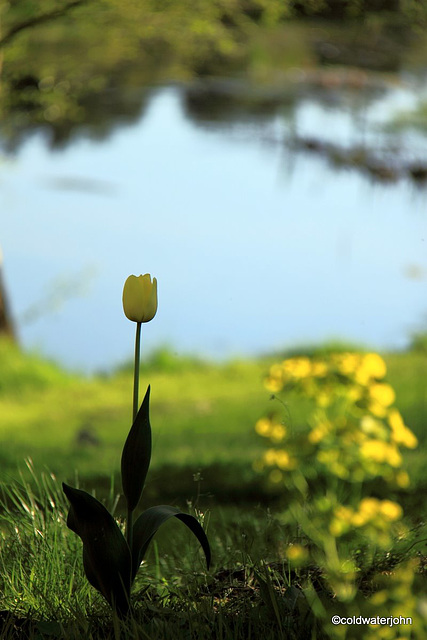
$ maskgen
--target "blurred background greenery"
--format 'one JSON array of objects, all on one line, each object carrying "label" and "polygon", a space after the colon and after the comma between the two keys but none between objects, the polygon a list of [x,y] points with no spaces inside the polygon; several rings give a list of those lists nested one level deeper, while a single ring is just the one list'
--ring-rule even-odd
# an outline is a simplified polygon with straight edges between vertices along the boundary
[{"label": "blurred background greenery", "polygon": [[[284,0],[232,0],[164,2],[145,0],[140,2],[108,0],[46,0],[42,6],[29,0],[2,0],[0,7],[1,23],[0,43],[2,83],[1,104],[3,136],[13,148],[36,126],[48,129],[52,145],[64,145],[79,125],[95,136],[105,136],[117,117],[131,121],[139,115],[139,105],[127,103],[125,116],[122,108],[131,90],[152,84],[182,81],[211,76],[245,76],[256,82],[266,83],[283,80],[283,73],[291,69],[314,69],[327,64],[387,72],[423,65],[426,44],[422,29],[427,13],[423,3],[407,0],[377,0],[373,2],[354,0]],[[119,101],[104,101],[105,91],[121,90]]]}]

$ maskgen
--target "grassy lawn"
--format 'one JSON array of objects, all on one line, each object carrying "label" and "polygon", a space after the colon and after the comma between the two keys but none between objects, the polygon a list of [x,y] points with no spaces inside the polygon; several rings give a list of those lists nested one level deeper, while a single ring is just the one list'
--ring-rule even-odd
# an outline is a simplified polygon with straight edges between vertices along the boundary
[{"label": "grassy lawn", "polygon": [[[296,431],[305,424],[305,406],[290,394],[283,407],[262,385],[269,366],[280,357],[212,364],[188,358],[173,358],[165,352],[153,356],[141,373],[141,387],[151,383],[152,462],[143,498],[144,506],[168,502],[194,514],[206,528],[213,552],[213,568],[207,573],[197,543],[179,522],[167,522],[156,537],[134,587],[135,612],[125,623],[113,618],[101,596],[87,583],[82,566],[80,540],[64,525],[68,504],[59,486],[62,479],[75,486],[77,473],[80,486],[96,492],[121,517],[119,468],[122,448],[130,426],[132,375],[130,367],[88,380],[65,372],[35,356],[24,355],[6,343],[0,343],[0,455],[2,490],[0,497],[0,638],[207,638],[309,638],[316,624],[299,589],[308,577],[287,563],[286,549],[300,534],[279,520],[286,506],[285,491],[272,488],[252,466],[265,450],[266,442],[253,431],[256,420],[274,410],[290,418]],[[427,405],[427,354],[420,352],[383,354],[388,369],[387,380],[396,390],[396,406],[419,441],[419,448],[404,453],[404,464],[411,474],[412,486],[390,497],[405,506],[405,517],[411,530],[411,553],[398,541],[387,557],[376,560],[378,568],[390,573],[398,562],[409,556],[421,558],[420,581],[425,578],[426,567],[425,536],[425,460]],[[361,585],[367,593],[379,587],[371,581],[371,565],[361,571]],[[314,585],[320,583],[314,566],[309,578]],[[414,589],[419,594],[423,588],[416,582]],[[33,465],[26,466],[24,458],[30,457]],[[329,637],[318,629],[318,638]]]},{"label": "grassy lawn", "polygon": [[[184,472],[193,483],[193,474],[210,475],[209,469],[220,469],[227,477],[212,477],[213,486],[201,488],[211,492],[226,483],[229,501],[233,501],[233,487],[238,501],[244,482],[259,477],[252,471],[252,464],[263,452],[266,443],[254,432],[254,425],[258,418],[274,411],[291,417],[294,428],[304,425],[305,408],[299,399],[288,397],[284,408],[263,386],[263,379],[270,365],[281,358],[269,358],[214,364],[185,359],[153,357],[151,365],[142,368],[141,389],[151,384],[151,422],[153,435],[152,480],[161,478],[161,469],[167,470],[170,483],[172,470],[181,478]],[[132,374],[130,368],[106,376],[87,379],[67,374],[56,367],[35,357],[24,356],[7,345],[1,345],[2,366],[0,388],[0,437],[3,444],[0,454],[2,480],[12,479],[26,457],[31,457],[36,469],[48,469],[63,479],[72,481],[77,470],[82,484],[119,473],[121,449],[130,427],[131,413]],[[388,371],[387,379],[396,391],[396,405],[421,444],[416,451],[405,451],[405,463],[415,476],[413,480],[422,482],[425,453],[427,410],[427,356],[422,353],[405,352],[384,355]]]}]

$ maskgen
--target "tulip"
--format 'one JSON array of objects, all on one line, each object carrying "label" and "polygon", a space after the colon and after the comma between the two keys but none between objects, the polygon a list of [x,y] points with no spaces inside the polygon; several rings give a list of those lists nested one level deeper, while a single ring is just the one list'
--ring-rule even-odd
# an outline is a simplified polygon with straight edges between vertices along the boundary
[{"label": "tulip", "polygon": [[[129,320],[137,323],[136,328],[135,347],[134,370],[133,407],[133,422],[135,421],[139,408],[138,396],[139,392],[140,345],[141,339],[141,324],[151,321],[154,317],[157,311],[158,302],[157,299],[157,282],[156,278],[151,279],[151,275],[148,273],[140,276],[130,275],[125,282],[122,295],[124,313]],[[133,509],[128,506],[127,532],[126,535],[129,547],[132,548],[133,525]]]},{"label": "tulip", "polygon": [[123,307],[125,315],[129,320],[140,323],[145,323],[151,321],[154,317],[157,311],[158,302],[157,301],[157,281],[155,277],[151,282],[151,274],[137,276],[131,275],[126,280],[123,291]]}]

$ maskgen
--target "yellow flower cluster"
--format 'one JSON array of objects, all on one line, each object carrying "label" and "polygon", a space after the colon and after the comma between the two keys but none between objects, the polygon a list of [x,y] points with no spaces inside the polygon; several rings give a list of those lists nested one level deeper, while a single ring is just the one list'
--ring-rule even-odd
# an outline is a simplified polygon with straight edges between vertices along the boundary
[{"label": "yellow flower cluster", "polygon": [[[381,476],[403,488],[410,482],[407,474],[401,470],[402,458],[399,447],[415,448],[418,440],[405,424],[398,410],[392,406],[395,399],[395,393],[392,387],[381,379],[386,375],[386,366],[383,359],[377,354],[340,353],[321,359],[311,359],[307,357],[290,358],[271,367],[265,383],[270,391],[291,391],[313,399],[316,407],[311,416],[309,433],[289,438],[286,427],[274,417],[259,419],[255,427],[257,433],[270,439],[274,446],[286,440],[286,447],[277,452],[283,460],[286,456],[297,461],[302,472],[313,476],[313,462],[318,475],[328,474],[355,482]],[[271,453],[263,461],[266,466],[278,465]],[[293,466],[281,464],[281,471],[292,470]],[[316,468],[316,463],[324,469]]]},{"label": "yellow flower cluster", "polygon": [[367,408],[374,415],[380,417],[386,416],[388,408],[394,401],[395,395],[391,386],[385,383],[378,382],[386,375],[386,366],[383,359],[376,353],[359,354],[353,353],[343,353],[332,355],[326,359],[311,359],[307,357],[299,357],[287,359],[280,363],[276,363],[271,366],[265,381],[266,388],[273,393],[277,393],[284,389],[296,389],[313,398],[320,407],[329,407],[333,395],[345,397],[349,402],[357,402]]},{"label": "yellow flower cluster", "polygon": [[291,470],[296,468],[297,464],[296,459],[290,456],[288,452],[282,449],[268,449],[265,453],[263,459],[266,466],[276,466],[280,469],[285,470]]},{"label": "yellow flower cluster", "polygon": [[331,360],[336,366],[339,372],[345,376],[353,376],[359,384],[366,385],[370,380],[377,379],[382,379],[386,374],[386,366],[383,359],[378,354],[374,353],[361,354],[353,353],[344,353],[331,356]]},{"label": "yellow flower cluster", "polygon": [[[378,354],[341,353],[320,359],[290,358],[271,367],[265,382],[267,388],[275,393],[282,390],[291,394],[288,404],[299,394],[310,411],[305,429],[294,419],[295,426],[291,431],[275,416],[261,418],[255,425],[256,433],[270,440],[270,445],[256,468],[267,469],[270,482],[285,486],[289,497],[287,510],[283,515],[283,521],[298,525],[299,529],[311,542],[309,548],[291,544],[285,553],[290,564],[298,566],[311,561],[324,568],[327,579],[338,600],[349,603],[357,594],[357,571],[348,550],[355,545],[359,549],[371,543],[380,548],[388,548],[396,535],[408,535],[402,520],[402,507],[394,501],[366,495],[367,483],[381,479],[383,483],[404,488],[410,485],[408,473],[402,469],[401,447],[415,448],[418,441],[394,405],[395,391],[384,379],[386,368],[384,361]],[[346,504],[341,504],[342,495],[346,495]]]},{"label": "yellow flower cluster", "polygon": [[361,446],[360,451],[360,455],[362,459],[379,463],[386,463],[393,467],[399,467],[402,461],[402,458],[396,446],[396,445],[376,439],[367,439]]},{"label": "yellow flower cluster", "polygon": [[259,435],[270,438],[273,442],[277,443],[283,440],[287,433],[286,427],[282,423],[278,422],[273,419],[269,418],[262,418],[257,421],[255,426],[255,430]]},{"label": "yellow flower cluster", "polygon": [[307,357],[285,359],[281,364],[273,364],[265,381],[265,385],[268,390],[274,393],[281,391],[284,387],[287,384],[303,380],[311,376],[321,377],[327,374],[327,367],[325,363],[321,362],[313,362]]},{"label": "yellow flower cluster", "polygon": [[[335,537],[339,537],[350,531],[355,527],[361,528],[369,525],[380,531],[384,531],[387,527],[388,523],[402,519],[403,511],[399,504],[389,500],[381,500],[371,497],[362,498],[356,509],[349,506],[341,505],[335,508],[332,519],[329,526],[330,533]],[[389,542],[388,536],[385,542]]]}]

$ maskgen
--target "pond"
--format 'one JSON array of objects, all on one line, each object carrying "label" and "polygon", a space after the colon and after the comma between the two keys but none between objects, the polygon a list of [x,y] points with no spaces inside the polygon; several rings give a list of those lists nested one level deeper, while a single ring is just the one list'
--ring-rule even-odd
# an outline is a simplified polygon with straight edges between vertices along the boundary
[{"label": "pond", "polygon": [[[385,133],[381,125],[400,109],[414,106],[420,89],[408,82],[395,87],[346,87],[339,80],[332,86],[320,78],[293,82],[293,93],[255,95],[237,83],[177,85],[137,92],[128,98],[138,115],[129,122],[118,117],[109,130],[98,136],[82,127],[65,147],[53,148],[41,130],[28,136],[14,155],[3,155],[0,174],[1,234],[6,282],[22,345],[36,349],[66,366],[86,372],[109,369],[131,355],[134,327],[123,315],[121,304],[122,285],[128,275],[149,272],[159,279],[159,309],[155,320],[143,328],[143,349],[168,344],[177,352],[191,352],[214,358],[254,355],[300,344],[334,338],[353,340],[379,350],[406,346],[409,334],[424,322],[427,309],[427,193],[401,168],[426,157],[427,145],[423,136]],[[343,152],[360,147],[372,149],[378,156],[370,164],[343,161]],[[392,159],[392,174],[380,175],[372,167],[385,156]]]}]

